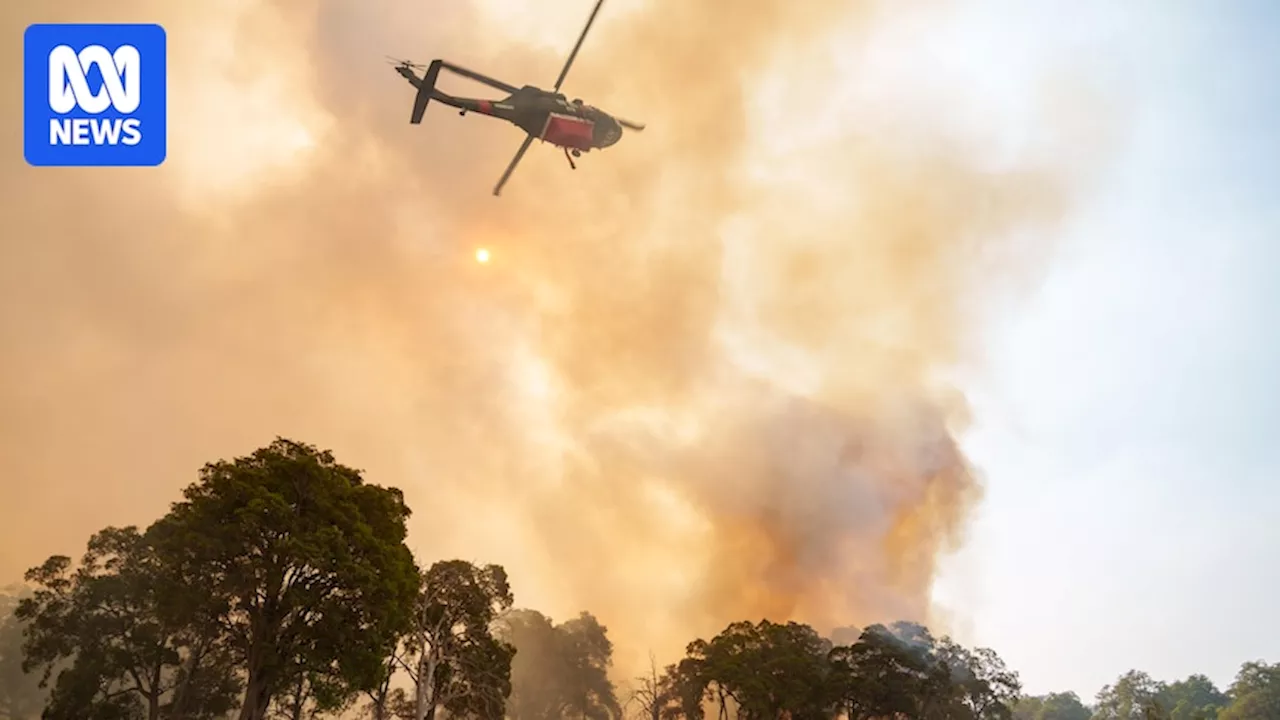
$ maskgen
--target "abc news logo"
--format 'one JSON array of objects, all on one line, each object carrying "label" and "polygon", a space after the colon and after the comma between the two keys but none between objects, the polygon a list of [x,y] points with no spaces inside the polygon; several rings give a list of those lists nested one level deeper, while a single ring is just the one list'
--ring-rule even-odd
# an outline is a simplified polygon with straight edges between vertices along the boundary
[{"label": "abc news logo", "polygon": [[37,24],[29,27],[24,37],[24,151],[29,164],[40,166],[154,166],[162,163],[167,153],[167,52],[165,31],[158,25],[122,24]]},{"label": "abc news logo", "polygon": [[[137,48],[131,45],[122,45],[112,53],[100,45],[87,46],[78,53],[68,45],[58,45],[49,54],[49,106],[54,112],[64,116],[78,109],[95,117],[110,108],[124,116],[136,111],[140,104],[141,59]],[[141,120],[137,118],[64,117],[49,119],[50,145],[114,145],[121,143],[132,146],[142,141]],[[101,74],[101,88],[95,93],[90,89],[87,71],[95,66]]]}]

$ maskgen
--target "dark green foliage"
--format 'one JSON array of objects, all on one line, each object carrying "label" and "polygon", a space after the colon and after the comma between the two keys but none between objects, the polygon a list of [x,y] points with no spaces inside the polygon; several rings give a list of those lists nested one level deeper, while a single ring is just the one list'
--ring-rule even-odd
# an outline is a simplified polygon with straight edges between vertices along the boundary
[{"label": "dark green foliage", "polygon": [[306,672],[294,674],[285,687],[274,695],[267,716],[273,720],[309,720],[338,714],[356,704],[357,694],[350,691],[348,687],[330,677]]},{"label": "dark green foliage", "polygon": [[376,686],[388,642],[406,627],[418,580],[411,553],[404,542],[409,511],[399,491],[365,484],[357,471],[336,463],[329,452],[282,438],[247,457],[207,465],[179,503],[152,529],[160,548],[205,590],[216,606],[215,617],[246,673],[246,690],[240,720],[260,720],[274,696],[304,676],[327,687],[328,699],[338,705],[355,691]]},{"label": "dark green foliage", "polygon": [[853,645],[835,648],[831,657],[837,671],[837,698],[841,708],[851,720],[861,720],[919,713],[929,689],[932,659],[921,648],[908,646],[881,624],[867,628]]},{"label": "dark green foliage", "polygon": [[[66,556],[55,556],[26,574],[26,580],[35,586],[34,594],[20,602],[16,616],[29,624],[24,645],[25,669],[40,672],[41,682],[54,679],[46,717],[59,717],[174,717],[193,718],[210,717],[226,710],[238,687],[214,627],[204,620],[196,593],[182,581],[164,555],[134,527],[106,529],[92,537],[78,568]],[[54,668],[67,666],[54,676]]]},{"label": "dark green foliage", "polygon": [[384,653],[385,657],[375,686],[364,690],[365,701],[364,709],[372,720],[386,720],[394,715],[392,711],[392,704],[393,692],[391,685],[400,662],[399,651],[400,638],[389,644]]},{"label": "dark green foliage", "polygon": [[710,641],[698,640],[689,645],[686,658],[670,669],[662,682],[651,682],[642,696],[647,716],[671,717],[702,718],[707,707],[714,708],[718,717],[764,720],[786,717],[796,720],[827,720],[841,714],[853,720],[901,717],[944,720],[1001,720],[1011,717],[1011,705],[1019,691],[1018,679],[990,649],[967,650],[946,638],[936,641],[925,627],[911,623],[868,627],[852,644],[835,647],[806,624],[735,622]]},{"label": "dark green foliage", "polygon": [[796,623],[778,624],[762,620],[759,624],[741,622],[732,624],[709,642],[699,640],[689,645],[685,672],[699,684],[720,709],[732,702],[743,720],[760,720],[776,718],[785,710],[795,720],[824,717],[836,702],[828,658],[831,648],[830,643],[808,626]]}]

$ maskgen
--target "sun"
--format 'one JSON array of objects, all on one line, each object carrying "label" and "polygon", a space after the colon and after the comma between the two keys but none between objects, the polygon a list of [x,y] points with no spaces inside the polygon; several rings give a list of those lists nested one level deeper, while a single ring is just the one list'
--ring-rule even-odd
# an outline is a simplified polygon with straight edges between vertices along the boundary
[{"label": "sun", "polygon": [[485,264],[490,260],[490,253],[488,249],[484,248],[478,248],[475,252],[475,258],[478,263]]}]

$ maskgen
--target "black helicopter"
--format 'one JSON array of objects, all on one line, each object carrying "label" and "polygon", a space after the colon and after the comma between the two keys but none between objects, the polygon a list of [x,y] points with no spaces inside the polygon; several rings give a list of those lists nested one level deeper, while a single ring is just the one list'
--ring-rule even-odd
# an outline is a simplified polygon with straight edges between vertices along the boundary
[{"label": "black helicopter", "polygon": [[[512,85],[438,59],[426,65],[390,58],[399,73],[418,90],[409,122],[420,124],[430,99],[460,109],[460,116],[471,112],[503,119],[519,127],[527,136],[494,188],[494,197],[498,195],[535,138],[563,148],[571,168],[577,169],[572,157],[580,157],[581,153],[613,146],[621,137],[623,128],[639,131],[644,129],[644,125],[626,121],[576,99],[569,101],[559,90],[603,3],[598,1],[551,91],[528,85],[518,88]],[[509,93],[503,100],[486,100],[453,96],[436,89],[436,81],[442,69]],[[426,70],[421,78],[414,70]]]}]

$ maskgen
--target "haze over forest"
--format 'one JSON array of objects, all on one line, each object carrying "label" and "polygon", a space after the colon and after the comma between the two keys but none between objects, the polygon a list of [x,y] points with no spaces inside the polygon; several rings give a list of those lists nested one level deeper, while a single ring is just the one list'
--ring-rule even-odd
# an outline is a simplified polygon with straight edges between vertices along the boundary
[{"label": "haze over forest", "polygon": [[[963,629],[964,619],[938,612],[931,595],[941,558],[961,545],[984,488],[958,441],[970,422],[967,398],[950,382],[957,369],[982,369],[982,321],[991,303],[1018,299],[1040,277],[1054,250],[1047,239],[1071,214],[1126,119],[1069,72],[1045,78],[1032,140],[1012,141],[953,109],[954,93],[894,93],[861,82],[854,65],[872,57],[883,27],[947,10],[933,2],[621,1],[609,3],[565,90],[650,126],[570,172],[557,152],[531,152],[499,202],[486,192],[520,140],[506,127],[433,109],[422,128],[407,125],[410,89],[379,60],[385,54],[458,58],[512,80],[553,79],[587,4],[562,1],[527,17],[528,6],[513,2],[367,4],[341,1],[74,2],[0,7],[8,38],[30,22],[95,19],[161,22],[169,32],[170,158],[160,170],[36,172],[15,162],[0,166],[7,231],[0,240],[0,469],[0,586],[54,555],[80,556],[90,535],[106,527],[147,526],[164,515],[205,461],[243,456],[279,435],[318,444],[380,485],[400,488],[410,508],[408,544],[422,567],[456,558],[504,567],[524,606],[561,622],[587,610],[609,631],[615,681],[679,659],[692,638],[713,638],[734,621],[803,622],[818,635],[903,621],[929,626],[940,637]],[[5,75],[4,135],[18,143],[19,76]],[[472,262],[475,247],[491,249],[490,264]]]}]

